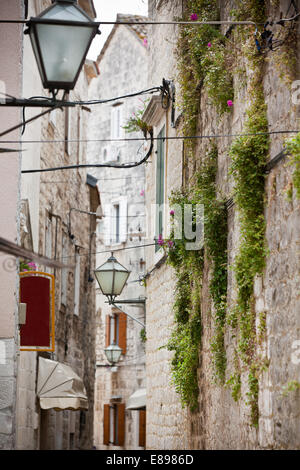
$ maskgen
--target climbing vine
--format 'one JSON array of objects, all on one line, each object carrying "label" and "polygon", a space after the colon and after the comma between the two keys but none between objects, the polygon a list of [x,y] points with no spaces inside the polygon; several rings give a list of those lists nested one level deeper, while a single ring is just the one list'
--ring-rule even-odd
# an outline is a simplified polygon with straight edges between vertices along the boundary
[{"label": "climbing vine", "polygon": [[212,267],[211,279],[209,287],[213,304],[215,328],[215,333],[211,345],[213,361],[213,370],[216,381],[222,384],[225,380],[226,362],[226,356],[224,342],[227,302],[227,212],[224,201],[217,198],[216,185],[217,162],[218,156],[217,148],[214,144],[203,160],[200,169],[196,176],[197,182],[194,191],[197,201],[204,205],[204,243],[209,261],[211,261]]},{"label": "climbing vine", "polygon": [[[177,281],[176,286],[174,307],[175,323],[171,336],[167,344],[167,349],[174,352],[171,367],[172,380],[176,390],[181,398],[182,406],[189,406],[192,411],[196,410],[198,402],[198,388],[197,371],[199,360],[199,347],[201,340],[201,305],[200,301],[201,289],[201,283],[203,268],[203,250],[192,251],[186,250],[186,244],[187,240],[183,239],[174,240],[174,229],[169,240],[173,242],[173,246],[169,250],[168,263],[174,267]],[[185,194],[177,193],[171,198],[171,203],[181,207],[184,211],[184,205],[193,203],[192,199]]]},{"label": "climbing vine", "polygon": [[[171,236],[172,244],[169,250],[169,263],[174,267],[176,275],[175,324],[168,346],[174,353],[172,364],[172,375],[176,390],[180,393],[183,404],[195,409],[197,405],[198,388],[197,371],[201,338],[201,303],[203,268],[206,259],[210,264],[210,282],[209,289],[212,302],[212,314],[214,321],[214,334],[211,344],[212,362],[215,380],[221,385],[225,384],[227,359],[224,342],[225,329],[228,324],[233,328],[237,343],[235,349],[234,370],[226,384],[231,388],[233,397],[237,402],[241,397],[241,373],[248,370],[248,389],[246,399],[251,411],[251,421],[254,426],[258,426],[258,379],[262,369],[261,360],[257,356],[257,341],[261,341],[263,331],[257,338],[253,291],[255,277],[263,274],[266,256],[264,208],[265,184],[264,170],[269,149],[267,112],[263,88],[264,59],[255,46],[252,27],[237,27],[226,36],[221,34],[220,28],[210,25],[181,27],[177,49],[181,103],[183,114],[183,135],[196,135],[200,113],[201,90],[205,90],[209,100],[219,116],[232,110],[234,97],[233,76],[244,66],[250,71],[245,82],[249,100],[243,132],[248,135],[236,138],[229,151],[232,161],[230,172],[234,183],[233,197],[238,211],[241,235],[239,249],[233,266],[237,288],[237,295],[235,307],[227,313],[227,213],[224,202],[220,198],[216,182],[218,150],[214,143],[197,161],[198,172],[190,181],[185,193],[173,195],[170,204],[204,204],[204,249],[195,253],[185,250],[185,240],[176,240]],[[217,1],[199,0],[188,0],[185,20],[216,20],[220,19]],[[237,1],[232,17],[239,20],[251,20],[261,24],[265,21],[264,5],[257,0]],[[187,141],[185,155],[195,161],[196,141]],[[234,47],[240,54],[231,54]],[[237,55],[243,59],[238,64]],[[300,183],[300,160],[299,156],[299,179]]]},{"label": "climbing vine", "polygon": [[290,155],[290,161],[293,166],[294,166],[293,177],[293,185],[296,191],[296,194],[299,199],[300,197],[300,133],[299,133],[293,138],[288,140],[285,145],[286,149]]},{"label": "climbing vine", "polygon": [[[248,92],[251,101],[247,113],[247,117],[244,127],[244,132],[247,136],[240,137],[233,142],[230,151],[232,160],[231,171],[234,181],[234,199],[239,214],[240,230],[241,234],[239,251],[233,266],[237,285],[237,295],[236,304],[230,316],[230,325],[236,329],[238,338],[237,353],[244,367],[248,367],[248,386],[247,401],[251,410],[251,421],[254,426],[258,426],[258,379],[261,368],[257,366],[258,360],[256,353],[256,316],[254,306],[253,294],[254,280],[257,275],[262,275],[265,264],[266,251],[265,238],[264,204],[265,190],[265,181],[264,170],[267,159],[269,146],[267,112],[264,96],[263,83],[264,59],[253,47],[247,50],[247,45],[245,51],[249,66],[252,71]],[[259,2],[251,0],[241,3],[238,18],[245,19],[250,18],[257,22],[261,22],[264,16],[264,10]],[[236,371],[233,377],[238,377],[240,371]],[[235,380],[232,385],[237,385]],[[232,391],[236,396],[236,390]]]},{"label": "climbing vine", "polygon": [[[178,74],[178,80],[180,85],[181,107],[184,117],[183,131],[184,135],[195,135],[200,111],[200,98],[201,88],[204,87],[211,102],[216,108],[219,113],[230,112],[230,104],[234,98],[233,85],[233,77],[231,71],[231,55],[227,46],[230,40],[222,35],[218,27],[211,25],[181,27],[177,44]],[[220,19],[218,4],[217,0],[188,0],[187,5],[187,13],[182,19],[186,21],[193,17],[192,12],[196,12],[194,18],[198,21],[216,21]],[[192,141],[188,146],[193,148]]]},{"label": "climbing vine", "polygon": [[176,390],[180,394],[183,405],[189,405],[192,410],[197,408],[198,388],[197,371],[201,338],[201,292],[204,261],[205,254],[212,263],[212,272],[210,284],[210,292],[213,304],[215,331],[211,346],[212,351],[214,375],[216,380],[223,383],[225,378],[226,358],[224,343],[224,337],[226,314],[227,275],[227,214],[224,202],[217,199],[216,192],[217,148],[213,144],[204,156],[199,172],[195,176],[195,184],[187,194],[178,193],[173,195],[170,202],[172,206],[181,207],[183,212],[185,204],[191,204],[196,215],[196,205],[202,204],[204,208],[204,249],[192,251],[186,249],[188,240],[175,238],[173,229],[169,242],[169,263],[174,267],[177,280],[174,308],[175,316],[175,326],[167,346],[174,354],[171,366],[172,375]]}]

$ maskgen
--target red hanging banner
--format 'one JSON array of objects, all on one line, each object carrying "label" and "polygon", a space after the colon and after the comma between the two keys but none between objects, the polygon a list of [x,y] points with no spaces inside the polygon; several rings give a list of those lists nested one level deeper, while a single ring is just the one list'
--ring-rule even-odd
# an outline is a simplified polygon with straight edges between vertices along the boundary
[{"label": "red hanging banner", "polygon": [[55,307],[55,296],[54,289],[55,279],[53,275],[46,273],[36,271],[20,272],[20,302],[26,304],[26,323],[20,327],[20,345],[31,349],[20,348],[21,350],[32,351],[54,351],[55,345],[54,331],[55,325],[54,311]]}]

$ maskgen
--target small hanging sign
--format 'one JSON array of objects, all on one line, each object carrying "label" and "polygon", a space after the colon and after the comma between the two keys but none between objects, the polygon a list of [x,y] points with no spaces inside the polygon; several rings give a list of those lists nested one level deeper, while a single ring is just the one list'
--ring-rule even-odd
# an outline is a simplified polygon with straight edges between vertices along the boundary
[{"label": "small hanging sign", "polygon": [[26,324],[20,326],[20,351],[46,351],[53,352],[55,349],[55,279],[53,275],[47,273],[36,271],[20,272],[20,302],[26,304]]}]

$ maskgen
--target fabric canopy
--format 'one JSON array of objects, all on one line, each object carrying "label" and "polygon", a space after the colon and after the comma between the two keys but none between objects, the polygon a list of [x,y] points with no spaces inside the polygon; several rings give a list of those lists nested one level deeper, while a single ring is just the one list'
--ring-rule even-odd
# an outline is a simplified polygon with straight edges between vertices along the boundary
[{"label": "fabric canopy", "polygon": [[78,375],[74,372],[70,366],[59,362],[39,357],[39,368],[38,375],[37,394],[40,399],[40,405],[42,409],[48,409],[53,408],[56,410],[71,410],[88,409],[88,402],[85,388],[83,382]]},{"label": "fabric canopy", "polygon": [[138,410],[146,407],[146,390],[145,388],[143,389],[139,389],[130,396],[127,404],[126,409],[133,410]]}]

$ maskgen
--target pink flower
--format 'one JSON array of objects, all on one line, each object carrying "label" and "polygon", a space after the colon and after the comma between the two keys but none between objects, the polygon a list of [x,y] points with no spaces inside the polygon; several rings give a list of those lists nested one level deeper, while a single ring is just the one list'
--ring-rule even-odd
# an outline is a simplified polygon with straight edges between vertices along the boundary
[{"label": "pink flower", "polygon": [[171,216],[174,216],[175,214],[174,210],[171,210],[170,213]]},{"label": "pink flower", "polygon": [[146,48],[148,45],[148,40],[145,38],[144,37],[143,44]]},{"label": "pink flower", "polygon": [[173,248],[174,246],[174,242],[171,240],[169,240],[168,243],[169,248]]},{"label": "pink flower", "polygon": [[193,13],[192,15],[191,13],[190,19],[193,21],[197,21],[198,17],[199,16],[195,13]]},{"label": "pink flower", "polygon": [[228,100],[227,103],[228,106],[231,107],[233,106],[233,101],[232,100]]},{"label": "pink flower", "polygon": [[211,48],[212,44],[210,42],[206,45],[210,48]]},{"label": "pink flower", "polygon": [[164,244],[164,240],[162,239],[162,235],[160,234],[157,242],[159,246],[163,246]]},{"label": "pink flower", "polygon": [[141,189],[140,196],[144,196],[145,192],[146,191],[142,190]]}]

